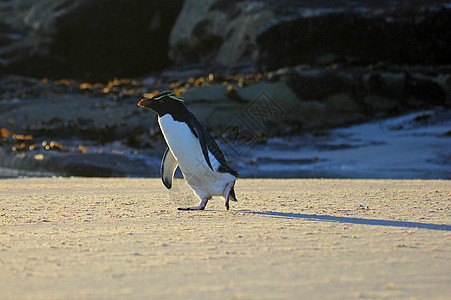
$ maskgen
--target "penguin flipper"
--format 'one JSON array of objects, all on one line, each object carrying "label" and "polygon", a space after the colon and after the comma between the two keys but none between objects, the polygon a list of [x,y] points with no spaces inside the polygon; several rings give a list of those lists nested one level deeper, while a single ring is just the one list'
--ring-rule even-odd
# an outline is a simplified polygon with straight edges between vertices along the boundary
[{"label": "penguin flipper", "polygon": [[209,134],[206,130],[200,123],[196,122],[192,126],[197,135],[202,151],[205,160],[213,172],[214,170],[210,161],[208,152],[208,148],[211,138]]},{"label": "penguin flipper", "polygon": [[161,164],[160,172],[161,178],[163,182],[167,189],[171,189],[172,185],[172,180],[176,169],[178,165],[176,160],[172,153],[168,147],[165,152],[162,159]]}]

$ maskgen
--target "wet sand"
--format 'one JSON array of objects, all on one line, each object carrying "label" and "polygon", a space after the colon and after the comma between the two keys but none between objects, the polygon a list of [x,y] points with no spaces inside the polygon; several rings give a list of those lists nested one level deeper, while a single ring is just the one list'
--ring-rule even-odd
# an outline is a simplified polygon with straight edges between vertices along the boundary
[{"label": "wet sand", "polygon": [[178,211],[176,207],[196,204],[194,197],[181,180],[176,180],[173,191],[167,191],[159,179],[34,178],[0,180],[0,298],[5,299],[126,299],[344,299],[357,298],[446,299],[451,293],[451,180],[304,180],[240,179],[236,187],[238,203],[232,202],[230,211],[225,210],[222,198],[215,198],[209,202],[205,211]]}]

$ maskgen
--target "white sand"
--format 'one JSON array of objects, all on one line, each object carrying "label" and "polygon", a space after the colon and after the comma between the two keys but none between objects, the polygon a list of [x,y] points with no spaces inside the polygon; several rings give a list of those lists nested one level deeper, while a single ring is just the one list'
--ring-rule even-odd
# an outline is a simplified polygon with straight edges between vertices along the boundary
[{"label": "white sand", "polygon": [[226,211],[221,197],[211,200],[205,211],[177,211],[176,207],[195,204],[193,196],[179,180],[173,192],[166,191],[159,179],[93,179],[81,178],[63,179],[40,178],[0,180],[0,299],[71,299],[76,298],[99,299],[150,299],[318,299],[391,298],[446,299],[451,293],[451,181],[334,180],[238,180],[236,190],[239,203],[231,203],[231,211]]}]

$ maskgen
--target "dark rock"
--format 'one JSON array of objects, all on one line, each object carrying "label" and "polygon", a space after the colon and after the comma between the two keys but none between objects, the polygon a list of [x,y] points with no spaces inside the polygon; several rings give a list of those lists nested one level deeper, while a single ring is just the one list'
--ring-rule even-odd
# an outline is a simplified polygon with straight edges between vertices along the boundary
[{"label": "dark rock", "polygon": [[450,8],[444,8],[437,9],[425,9],[421,8],[409,10],[399,9],[394,11],[365,13],[361,11],[346,11],[307,17],[299,17],[293,20],[284,21],[268,28],[257,37],[257,42],[259,50],[259,57],[257,65],[263,69],[273,69],[284,66],[303,64],[324,65],[335,63],[340,63],[350,65],[361,65],[376,64],[382,62],[387,64],[428,65],[451,64],[451,58],[447,50],[451,48],[451,34],[446,28],[451,27]]},{"label": "dark rock", "polygon": [[334,93],[349,93],[354,94],[359,86],[360,84],[353,76],[353,74],[345,71],[339,71],[323,69],[292,69],[283,75],[276,75],[279,76],[287,76],[287,83],[293,90],[300,99],[322,99]]},{"label": "dark rock", "polygon": [[252,55],[255,49],[255,36],[262,25],[273,19],[272,13],[262,1],[242,1],[236,0],[232,1],[214,0],[187,0],[171,32],[170,41],[170,56],[177,64],[198,63],[210,64],[231,65],[239,63]]},{"label": "dark rock", "polygon": [[[0,50],[0,57],[5,71],[42,77],[82,77],[106,79],[114,76],[143,74],[150,71],[165,68],[169,63],[168,54],[168,36],[182,5],[182,0],[164,2],[158,1],[136,0],[128,1],[120,0],[108,1],[104,0],[94,1],[78,0],[74,1],[62,0],[37,0],[35,1],[13,1],[3,4],[0,8],[0,14],[9,26],[25,33],[23,37],[15,41],[6,41],[7,46]],[[0,33],[0,42],[5,34]]]},{"label": "dark rock", "polygon": [[[450,68],[423,67],[349,68],[321,68],[293,67],[263,74],[224,76],[192,77],[168,84],[174,88],[182,87],[187,104],[200,120],[220,132],[238,119],[246,121],[254,132],[264,131],[276,135],[290,132],[294,133],[317,128],[327,128],[361,122],[377,117],[394,115],[416,109],[428,109],[437,106],[449,106]],[[155,114],[137,107],[138,95],[112,99],[94,89],[81,91],[76,81],[60,91],[60,86],[20,77],[0,79],[4,93],[0,94],[4,100],[0,102],[0,126],[15,132],[48,138],[76,137],[101,143],[120,140],[131,146],[144,147],[152,144],[158,133],[148,134],[148,128],[157,128]],[[21,91],[25,94],[20,97],[13,91]]]},{"label": "dark rock", "polygon": [[[247,128],[255,132],[260,131],[259,125],[263,125],[265,132],[279,134],[292,131],[286,127],[298,128],[297,132],[314,129],[329,128],[367,121],[375,117],[389,116],[419,109],[428,109],[438,106],[447,106],[447,86],[444,82],[440,83],[440,78],[445,79],[451,72],[447,69],[437,72],[430,68],[409,70],[409,68],[399,69],[343,68],[332,69],[322,68],[310,69],[298,67],[294,68],[285,68],[266,75],[261,81],[240,87],[237,83],[229,84],[230,89],[221,84],[212,84],[208,87],[188,88],[185,94],[187,104],[199,118],[203,122],[217,128],[226,128],[236,123],[247,124]],[[276,111],[280,111],[277,117],[273,116]],[[266,122],[261,122],[262,117]]]},{"label": "dark rock", "polygon": [[187,0],[171,33],[170,42],[170,57],[179,64],[194,63],[200,64],[209,69],[218,66],[251,65],[258,70],[274,70],[282,67],[302,64],[315,65],[344,64],[350,66],[376,64],[438,65],[451,63],[448,53],[451,45],[450,22],[450,7],[447,1],[439,0],[417,1],[311,1],[273,0],[259,1]]},{"label": "dark rock", "polygon": [[106,177],[143,176],[149,176],[156,177],[159,173],[159,168],[158,164],[149,166],[146,162],[141,159],[130,159],[123,155],[118,154],[98,153],[83,154],[81,153],[62,153],[58,152],[48,153],[22,153],[14,154],[4,149],[0,148],[0,168],[20,170],[26,175],[28,170],[32,172],[39,171],[44,175],[52,174],[62,176]]},{"label": "dark rock", "polygon": [[274,70],[282,67],[306,64],[313,66],[336,64],[355,66],[398,64],[407,65],[442,65],[451,63],[448,52],[451,47],[450,18],[450,7],[448,1],[440,0],[412,1],[383,1],[361,0],[357,1],[261,0],[250,1],[198,0],[154,1],[138,0],[101,0],[97,1],[77,0],[18,0],[0,2],[0,70],[4,72],[32,75],[38,77],[72,77],[98,79],[110,78],[114,76],[137,75],[166,68],[174,61],[173,69],[199,68],[204,71],[217,70]]}]

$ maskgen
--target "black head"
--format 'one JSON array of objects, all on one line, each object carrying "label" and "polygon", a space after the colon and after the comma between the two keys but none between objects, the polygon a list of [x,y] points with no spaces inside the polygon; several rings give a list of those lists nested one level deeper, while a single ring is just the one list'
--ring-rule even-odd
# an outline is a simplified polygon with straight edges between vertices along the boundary
[{"label": "black head", "polygon": [[140,100],[138,104],[139,106],[148,108],[152,110],[157,113],[160,117],[168,113],[172,114],[175,112],[185,111],[186,107],[183,102],[183,99],[178,96],[172,92],[168,91],[165,91],[149,99],[144,99]]}]

